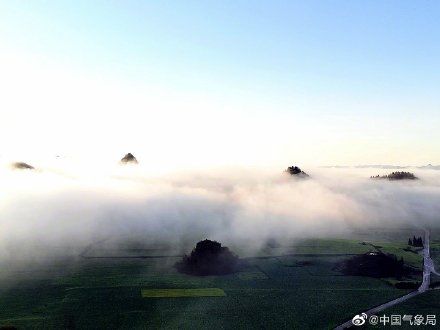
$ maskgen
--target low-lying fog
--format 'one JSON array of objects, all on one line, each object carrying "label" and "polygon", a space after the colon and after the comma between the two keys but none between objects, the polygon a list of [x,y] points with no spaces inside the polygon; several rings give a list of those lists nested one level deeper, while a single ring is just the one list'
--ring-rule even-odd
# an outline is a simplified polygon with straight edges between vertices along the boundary
[{"label": "low-lying fog", "polygon": [[5,163],[0,170],[0,262],[15,259],[44,259],[56,255],[76,255],[91,243],[110,238],[114,241],[134,240],[186,249],[201,239],[208,238],[217,240],[227,245],[244,245],[257,247],[270,238],[290,239],[323,236],[349,236],[354,229],[383,226],[419,228],[438,225],[440,221],[440,171],[411,169],[421,180],[394,182],[368,179],[372,175],[392,172],[386,169],[301,168],[310,175],[311,179],[299,179],[283,173],[284,168],[266,169],[217,169],[201,172],[176,172],[154,176],[150,172],[147,164],[98,166],[94,164],[74,165],[62,159],[51,164],[33,164],[36,170],[13,170]]}]

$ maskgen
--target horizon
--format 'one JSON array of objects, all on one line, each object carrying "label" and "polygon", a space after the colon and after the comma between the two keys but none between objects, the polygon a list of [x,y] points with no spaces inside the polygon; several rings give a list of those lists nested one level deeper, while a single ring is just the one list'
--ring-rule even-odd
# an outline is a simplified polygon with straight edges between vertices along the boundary
[{"label": "horizon", "polygon": [[[121,154],[120,157],[113,156],[99,157],[94,158],[94,154],[84,155],[67,156],[60,154],[43,157],[39,156],[29,157],[12,157],[8,158],[4,157],[0,154],[0,165],[5,171],[16,163],[24,163],[30,165],[40,171],[46,171],[55,169],[68,172],[71,171],[78,172],[78,170],[85,174],[91,171],[99,171],[104,169],[107,171],[116,171],[125,167],[130,168],[134,171],[141,171],[145,174],[153,175],[161,175],[173,173],[188,173],[197,172],[206,174],[210,171],[261,171],[269,173],[275,173],[284,171],[290,166],[297,166],[301,169],[307,171],[323,169],[364,169],[390,171],[411,170],[432,170],[436,171],[440,170],[440,164],[431,163],[427,164],[410,164],[406,163],[394,164],[377,164],[379,163],[367,164],[355,163],[350,165],[346,164],[327,164],[323,165],[313,164],[301,164],[293,162],[282,164],[277,163],[243,164],[195,164],[184,166],[180,165],[176,166],[173,162],[167,164],[163,163],[156,163],[147,158],[147,159],[142,158],[137,154],[132,153],[139,163],[126,165],[121,163],[121,159],[126,154]],[[381,171],[380,174],[385,174],[386,172]]]},{"label": "horizon", "polygon": [[0,153],[4,159],[23,160],[60,154],[86,159],[94,155],[107,160],[130,151],[160,168],[171,164],[184,168],[223,166],[286,166],[292,163],[317,166],[375,164],[415,165],[440,164],[439,99],[436,93],[439,87],[440,23],[436,18],[440,8],[438,3],[401,1],[398,6],[371,1],[360,4],[344,2],[255,2],[251,8],[243,2],[209,3],[185,2],[157,3],[63,2],[37,2],[4,2],[0,4],[0,86],[1,90]]},{"label": "horizon", "polygon": [[357,326],[436,325],[440,309],[440,182],[440,2],[428,1],[268,0],[181,1],[38,0],[0,2],[0,329],[347,329]]}]

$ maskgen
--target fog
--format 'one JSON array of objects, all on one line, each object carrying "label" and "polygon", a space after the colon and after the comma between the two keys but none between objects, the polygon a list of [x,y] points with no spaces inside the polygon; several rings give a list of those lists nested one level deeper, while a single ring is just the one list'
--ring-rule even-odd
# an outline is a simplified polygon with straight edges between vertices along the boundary
[{"label": "fog", "polygon": [[267,239],[294,240],[306,237],[349,237],[354,230],[382,227],[391,228],[432,228],[438,226],[440,216],[440,171],[413,169],[420,180],[408,182],[394,182],[368,179],[372,175],[390,173],[386,169],[302,168],[310,175],[311,179],[299,179],[283,173],[283,168],[228,168],[199,171],[178,171],[153,175],[146,164],[133,165],[74,163],[64,159],[51,162],[33,163],[35,170],[15,170],[5,163],[0,168],[0,261],[36,259],[43,260],[62,255],[78,255],[93,243],[106,241],[116,245],[126,241],[138,241],[149,245],[170,246],[180,253],[186,251],[199,240],[206,238],[217,240],[227,245],[244,246],[255,249],[267,243]]}]

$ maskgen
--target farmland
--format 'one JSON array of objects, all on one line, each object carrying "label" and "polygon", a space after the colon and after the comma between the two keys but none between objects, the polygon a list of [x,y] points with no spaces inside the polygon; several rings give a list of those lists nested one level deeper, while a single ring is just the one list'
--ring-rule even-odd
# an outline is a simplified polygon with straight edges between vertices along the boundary
[{"label": "farmland", "polygon": [[[360,311],[402,295],[408,291],[397,289],[384,280],[363,277],[345,276],[334,269],[335,265],[351,255],[368,251],[373,248],[362,241],[336,239],[313,239],[282,247],[265,247],[254,256],[245,258],[245,264],[239,272],[230,275],[197,277],[178,273],[173,265],[180,258],[167,251],[157,251],[154,258],[145,258],[145,250],[140,251],[144,258],[89,258],[80,257],[63,260],[45,266],[37,265],[16,269],[9,275],[0,292],[0,325],[12,325],[23,329],[53,328],[124,328],[128,329],[163,328],[246,328],[252,325],[264,328],[296,328],[325,329],[336,325]],[[402,250],[399,242],[375,242],[374,245],[380,245],[384,251],[391,250],[401,253],[405,258],[414,254]],[[98,247],[93,251],[89,251],[89,255],[102,256],[107,252]],[[417,255],[409,261],[417,264]]]},{"label": "farmland", "polygon": [[[395,315],[421,315],[423,316],[436,314],[437,324],[438,329],[439,317],[438,312],[440,309],[440,290],[433,290],[424,293],[392,308],[390,308],[380,313],[379,315],[388,315],[386,316]],[[411,325],[407,322],[403,322],[401,326],[398,327],[400,329],[414,329],[415,325]],[[381,325],[380,329],[395,329],[396,327],[388,324],[385,326]],[[369,326],[368,329],[377,329],[379,326]],[[431,326],[421,326],[424,328],[435,328],[437,327]]]},{"label": "farmland", "polygon": [[199,289],[142,289],[141,294],[143,298],[167,298],[190,297],[221,297],[226,296],[225,292],[221,289],[217,288],[201,288],[203,289],[197,288]]}]

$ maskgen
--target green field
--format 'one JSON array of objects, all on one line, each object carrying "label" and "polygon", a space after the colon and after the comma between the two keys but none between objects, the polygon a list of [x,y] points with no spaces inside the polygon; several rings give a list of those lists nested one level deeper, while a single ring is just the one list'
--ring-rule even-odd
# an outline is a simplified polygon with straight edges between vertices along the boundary
[{"label": "green field", "polygon": [[262,272],[258,270],[254,270],[256,271],[243,271],[238,273],[237,275],[240,280],[267,280],[268,278],[268,276]]},{"label": "green field", "polygon": [[[51,264],[18,267],[12,271],[0,270],[0,326],[12,325],[22,329],[61,329],[65,328],[88,329],[202,329],[206,328],[223,329],[267,328],[290,329],[328,329],[366,309],[405,294],[406,290],[396,289],[384,280],[363,277],[345,276],[335,270],[335,265],[354,254],[371,249],[360,241],[322,240],[321,249],[319,240],[307,240],[285,248],[287,253],[280,248],[267,249],[245,259],[246,264],[240,272],[224,276],[210,276],[198,277],[178,273],[173,266],[178,257],[147,258],[123,258],[85,259],[80,257]],[[385,243],[379,243],[386,249],[400,249],[400,242],[385,247]],[[158,251],[155,255],[166,255],[168,251]],[[295,255],[294,250],[302,252]]]},{"label": "green field", "polygon": [[371,330],[380,328],[383,329],[412,329],[416,328],[429,329],[434,329],[439,327],[440,323],[440,290],[433,290],[424,293],[409,300],[403,303],[388,309],[378,314],[379,315],[388,315],[386,316],[395,315],[421,315],[425,317],[428,315],[436,315],[437,322],[436,326],[429,325],[423,326],[419,326],[411,325],[405,322],[400,326],[393,326],[389,325],[385,326],[368,326],[367,328]]},{"label": "green field", "polygon": [[141,294],[143,298],[168,298],[189,297],[222,297],[226,296],[225,292],[221,289],[217,288],[199,288],[197,289],[142,289]]}]

